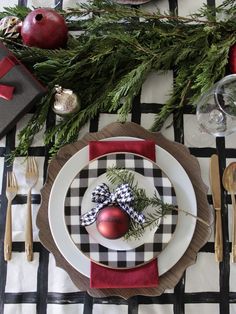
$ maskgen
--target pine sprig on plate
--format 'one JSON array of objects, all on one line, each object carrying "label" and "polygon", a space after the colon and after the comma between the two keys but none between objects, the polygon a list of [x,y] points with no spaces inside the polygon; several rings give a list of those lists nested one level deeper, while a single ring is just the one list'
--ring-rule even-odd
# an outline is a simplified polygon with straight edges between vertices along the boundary
[{"label": "pine sprig on plate", "polygon": [[[146,228],[148,228],[151,230],[159,225],[160,219],[164,217],[168,214],[172,213],[172,211],[180,211],[196,219],[209,227],[211,226],[208,223],[199,217],[195,216],[190,213],[171,204],[163,202],[157,195],[156,193],[151,197],[147,197],[145,189],[139,187],[137,181],[135,181],[135,175],[133,171],[116,167],[112,167],[107,170],[106,174],[107,180],[113,185],[117,185],[125,183],[128,183],[132,189],[134,196],[134,201],[133,208],[138,212],[143,212],[146,220],[143,224],[139,224],[135,222],[131,219],[131,223],[128,231],[124,236],[126,240],[134,239],[138,239],[142,237],[144,233]],[[154,208],[152,213],[145,212],[145,209],[149,206]]]},{"label": "pine sprig on plate", "polygon": [[[133,208],[138,212],[143,212],[145,216],[145,223],[141,224],[136,223],[131,219],[131,225],[129,230],[124,237],[127,239],[134,238],[136,239],[141,237],[145,231],[147,227],[151,229],[155,228],[159,224],[159,220],[167,214],[173,212],[171,211],[175,209],[175,205],[165,203],[155,194],[151,198],[146,195],[146,191],[142,188],[138,187],[138,182],[135,181],[135,173],[129,170],[112,167],[107,170],[106,175],[109,181],[113,185],[118,185],[124,183],[128,183],[132,189],[134,196],[134,201]],[[155,208],[155,212],[154,210],[153,213],[146,213],[145,210],[148,206]]]}]

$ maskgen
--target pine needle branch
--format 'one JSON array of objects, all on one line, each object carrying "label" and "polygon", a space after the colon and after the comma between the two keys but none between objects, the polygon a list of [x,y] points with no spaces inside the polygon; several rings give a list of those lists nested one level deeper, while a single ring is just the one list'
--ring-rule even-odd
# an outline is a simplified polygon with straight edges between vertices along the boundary
[{"label": "pine needle branch", "polygon": [[[135,181],[135,176],[134,172],[128,169],[124,169],[115,167],[112,167],[107,170],[106,175],[109,182],[113,185],[117,185],[125,183],[128,183],[132,190],[134,195],[134,209],[139,212],[144,212],[145,216],[145,221],[143,224],[139,224],[133,221],[131,221],[130,227],[128,231],[125,235],[125,239],[128,240],[132,238],[138,239],[142,237],[146,229],[147,228],[151,229],[158,227],[161,218],[165,217],[168,214],[170,214],[174,211],[179,211],[184,213],[194,218],[209,227],[211,226],[201,218],[194,215],[185,210],[179,208],[171,204],[163,202],[157,195],[155,192],[152,197],[148,197],[145,190],[139,187],[137,181]],[[149,206],[155,209],[151,214],[144,211]]]}]

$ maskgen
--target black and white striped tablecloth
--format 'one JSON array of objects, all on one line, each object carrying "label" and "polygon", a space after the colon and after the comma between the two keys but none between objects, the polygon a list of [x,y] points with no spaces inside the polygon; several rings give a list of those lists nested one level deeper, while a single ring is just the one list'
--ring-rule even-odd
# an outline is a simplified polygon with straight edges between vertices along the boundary
[{"label": "black and white striped tablecloth", "polygon": [[[67,273],[56,266],[53,256],[39,243],[38,232],[35,221],[40,202],[40,190],[45,179],[48,161],[48,156],[42,141],[43,131],[36,136],[30,150],[30,155],[36,156],[41,177],[33,190],[33,209],[34,261],[30,263],[26,261],[24,250],[24,228],[26,213],[26,191],[24,184],[25,163],[23,157],[16,158],[13,167],[18,179],[20,187],[19,193],[13,203],[13,254],[11,262],[5,263],[3,257],[3,243],[7,202],[5,194],[7,163],[5,157],[17,144],[17,134],[25,126],[31,115],[30,113],[24,116],[7,136],[0,140],[0,181],[1,191],[0,200],[1,204],[0,215],[0,313],[9,314],[81,314],[117,314],[158,314],[232,314],[236,313],[236,264],[230,263],[231,239],[231,203],[229,195],[223,194],[223,211],[224,260],[220,265],[215,262],[213,235],[209,242],[203,247],[199,253],[195,264],[188,268],[175,288],[167,291],[158,297],[135,296],[127,300],[118,297],[100,298],[93,298],[83,291],[79,291],[72,282]],[[186,144],[190,149],[191,153],[197,157],[200,164],[202,177],[205,183],[209,186],[209,159],[212,154],[217,152],[220,157],[221,172],[230,161],[236,161],[236,134],[212,142],[208,147],[201,145],[201,135],[196,143],[191,136],[194,131],[192,127],[195,115],[185,110],[183,117],[180,130],[175,123],[169,128],[162,129],[164,135],[168,138]],[[173,71],[163,74],[151,72],[142,88],[141,95],[135,98],[135,109],[128,118],[148,129],[152,124],[155,114],[168,97],[173,81]],[[220,4],[222,0],[154,0],[145,6],[154,9],[158,7],[163,11],[172,10],[177,10],[179,15],[186,16],[200,8],[204,2],[214,6]],[[63,8],[75,6],[75,0],[1,0],[0,8],[17,4],[32,7],[42,6]],[[111,122],[116,121],[117,115],[108,113],[102,113],[97,116],[81,130],[80,137],[87,132],[94,132]],[[212,204],[211,190],[208,195],[209,203]],[[48,118],[47,127],[53,122]],[[166,124],[170,124],[173,115]]]}]

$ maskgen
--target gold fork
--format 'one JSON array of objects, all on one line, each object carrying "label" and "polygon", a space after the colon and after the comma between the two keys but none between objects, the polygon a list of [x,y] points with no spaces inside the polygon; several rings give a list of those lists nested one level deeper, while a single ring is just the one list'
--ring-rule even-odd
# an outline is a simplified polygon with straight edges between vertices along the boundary
[{"label": "gold fork", "polygon": [[38,167],[36,161],[34,157],[28,157],[27,159],[26,172],[25,176],[28,187],[29,188],[27,198],[27,216],[26,220],[25,239],[25,250],[28,262],[33,260],[33,240],[32,223],[31,202],[31,193],[32,189],[35,185],[37,183],[38,177]]},{"label": "gold fork", "polygon": [[8,201],[6,217],[5,233],[4,242],[4,257],[5,261],[9,261],[11,259],[12,251],[12,216],[11,209],[12,201],[15,197],[17,193],[18,189],[16,178],[13,172],[7,172],[7,173],[6,196]]}]

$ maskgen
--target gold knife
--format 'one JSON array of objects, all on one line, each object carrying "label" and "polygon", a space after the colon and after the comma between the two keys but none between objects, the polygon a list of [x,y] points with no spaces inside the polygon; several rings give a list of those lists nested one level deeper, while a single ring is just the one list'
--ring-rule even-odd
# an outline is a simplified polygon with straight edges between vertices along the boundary
[{"label": "gold knife", "polygon": [[221,192],[219,168],[219,162],[218,157],[215,153],[211,156],[210,163],[210,180],[211,188],[212,192],[213,204],[215,211],[215,255],[216,261],[221,262],[223,259],[223,242],[222,229],[221,208]]}]

